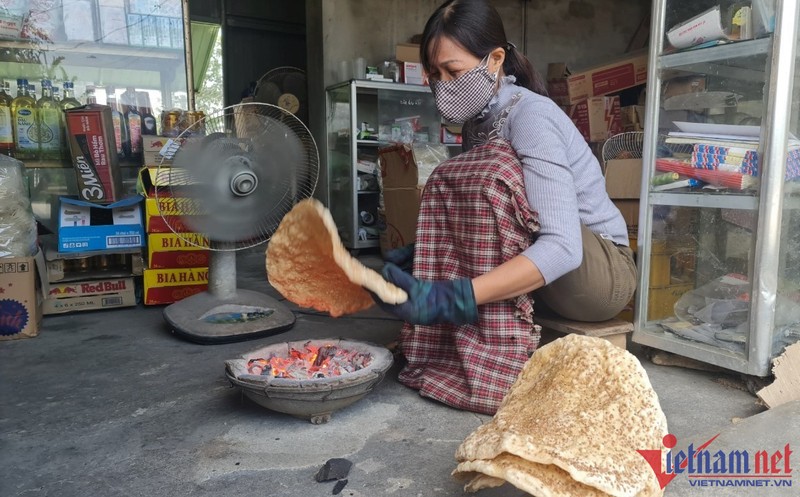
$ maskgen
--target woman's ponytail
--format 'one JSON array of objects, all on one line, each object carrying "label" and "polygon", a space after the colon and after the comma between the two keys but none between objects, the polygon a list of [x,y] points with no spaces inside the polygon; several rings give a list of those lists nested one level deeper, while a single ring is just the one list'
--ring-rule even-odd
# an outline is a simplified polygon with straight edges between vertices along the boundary
[{"label": "woman's ponytail", "polygon": [[505,74],[515,76],[517,85],[524,87],[534,92],[543,96],[547,96],[548,94],[544,80],[535,69],[529,59],[516,48],[513,44],[509,43],[506,49],[506,55],[503,68]]}]

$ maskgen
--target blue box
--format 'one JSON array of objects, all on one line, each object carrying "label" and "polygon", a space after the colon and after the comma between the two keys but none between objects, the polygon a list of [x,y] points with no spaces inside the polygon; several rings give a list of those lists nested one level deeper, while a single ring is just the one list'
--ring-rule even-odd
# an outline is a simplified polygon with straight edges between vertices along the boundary
[{"label": "blue box", "polygon": [[143,197],[136,195],[108,205],[101,205],[67,197],[60,197],[58,240],[58,252],[81,252],[97,250],[105,250],[124,249],[143,246],[145,242],[145,233],[141,209]]}]

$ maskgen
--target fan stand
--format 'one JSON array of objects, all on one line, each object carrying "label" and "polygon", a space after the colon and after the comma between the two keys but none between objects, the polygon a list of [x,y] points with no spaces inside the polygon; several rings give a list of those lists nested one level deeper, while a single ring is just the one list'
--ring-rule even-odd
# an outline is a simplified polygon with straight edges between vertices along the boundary
[{"label": "fan stand", "polygon": [[235,252],[231,250],[214,250],[225,247],[221,244],[212,242],[208,290],[179,301],[166,307],[163,312],[164,318],[172,328],[174,333],[189,341],[205,344],[229,343],[278,334],[290,330],[295,322],[295,316],[287,307],[277,300],[262,293],[236,288],[236,259]]}]

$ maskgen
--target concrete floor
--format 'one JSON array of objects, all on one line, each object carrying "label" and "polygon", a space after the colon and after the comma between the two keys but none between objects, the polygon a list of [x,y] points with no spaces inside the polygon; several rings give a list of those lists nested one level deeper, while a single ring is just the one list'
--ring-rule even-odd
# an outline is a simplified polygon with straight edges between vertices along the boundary
[{"label": "concrete floor", "polygon": [[[397,334],[401,323],[374,309],[350,318],[335,319],[299,313],[297,324],[289,333],[250,342],[210,346],[191,344],[171,335],[161,318],[161,308],[140,308],[46,317],[39,338],[0,344],[0,496],[184,496],[289,497],[330,495],[334,483],[314,483],[313,474],[328,458],[345,457],[355,462],[342,496],[353,497],[462,495],[461,485],[450,477],[455,449],[466,436],[489,417],[455,410],[422,398],[396,381],[396,369],[367,398],[336,414],[328,424],[317,425],[265,410],[242,396],[224,377],[223,361],[272,342],[338,336],[388,344]],[[671,432],[681,440],[694,440],[711,433],[746,427],[727,436],[730,445],[744,439],[763,441],[799,435],[797,409],[774,420],[773,411],[756,416],[756,429],[746,423],[732,424],[732,418],[747,418],[762,411],[751,394],[730,386],[724,375],[657,366],[643,360],[668,419]],[[240,255],[240,286],[277,295],[265,284],[262,253],[254,251]],[[673,483],[666,495],[724,495],[711,489],[688,489]],[[485,491],[478,495],[515,497],[523,494],[510,487]],[[778,495],[796,495],[796,489],[783,489]],[[785,424],[786,416],[794,416],[794,425]]]}]

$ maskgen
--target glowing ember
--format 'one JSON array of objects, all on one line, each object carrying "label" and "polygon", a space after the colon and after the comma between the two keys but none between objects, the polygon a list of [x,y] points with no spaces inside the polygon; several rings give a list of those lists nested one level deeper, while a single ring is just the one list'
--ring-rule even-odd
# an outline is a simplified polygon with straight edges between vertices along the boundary
[{"label": "glowing ember", "polygon": [[357,371],[364,368],[370,364],[372,360],[371,354],[362,352],[345,350],[333,345],[325,345],[318,347],[308,342],[303,346],[304,350],[290,349],[288,357],[281,357],[273,355],[267,358],[258,358],[249,360],[247,366],[249,373],[255,375],[263,375],[281,378],[302,380],[333,377]]}]

